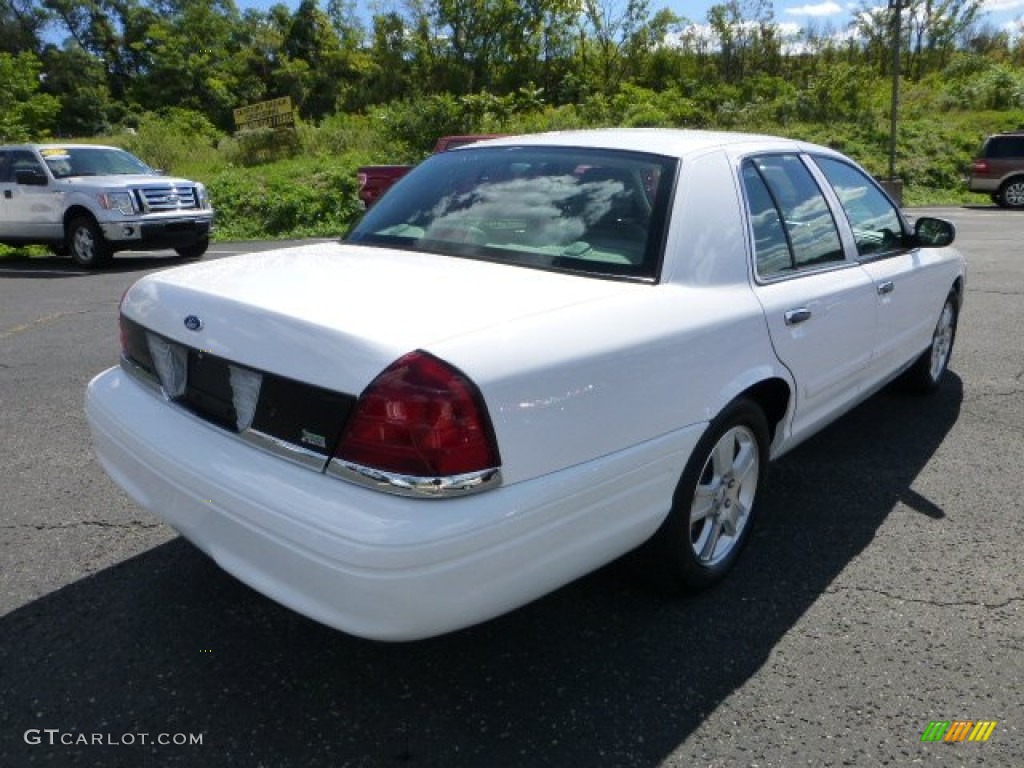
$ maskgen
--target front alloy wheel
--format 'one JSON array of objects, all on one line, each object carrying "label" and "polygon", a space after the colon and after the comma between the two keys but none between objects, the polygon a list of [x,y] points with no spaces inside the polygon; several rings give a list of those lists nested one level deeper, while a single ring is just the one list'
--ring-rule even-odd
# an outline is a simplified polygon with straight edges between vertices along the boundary
[{"label": "front alloy wheel", "polygon": [[80,266],[88,268],[94,268],[100,266],[108,260],[112,254],[111,250],[97,224],[90,218],[83,216],[73,220],[68,229],[68,248],[74,262]]},{"label": "front alloy wheel", "polygon": [[932,392],[938,388],[947,371],[955,339],[958,315],[957,301],[955,295],[951,293],[946,299],[935,327],[930,345],[907,371],[902,378],[902,382],[909,391],[921,393]]},{"label": "front alloy wheel", "polygon": [[657,533],[636,552],[641,575],[658,590],[674,593],[696,591],[710,586],[723,578],[731,568],[748,538],[754,522],[756,495],[763,486],[768,459],[769,429],[763,410],[751,401],[740,398],[725,408],[710,424],[691,455],[677,486],[669,514]]}]

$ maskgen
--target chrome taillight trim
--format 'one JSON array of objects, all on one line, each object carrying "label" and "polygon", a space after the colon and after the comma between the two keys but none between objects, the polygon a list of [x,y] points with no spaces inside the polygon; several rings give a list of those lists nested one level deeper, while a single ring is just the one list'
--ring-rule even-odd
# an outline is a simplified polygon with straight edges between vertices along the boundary
[{"label": "chrome taillight trim", "polygon": [[502,480],[500,468],[491,468],[464,474],[439,477],[419,477],[384,471],[335,458],[330,459],[326,474],[375,490],[407,497],[439,499],[470,495],[501,486]]},{"label": "chrome taillight trim", "polygon": [[303,447],[254,429],[249,428],[237,434],[245,443],[265,452],[308,468],[320,473],[324,472],[327,456],[308,450]]}]

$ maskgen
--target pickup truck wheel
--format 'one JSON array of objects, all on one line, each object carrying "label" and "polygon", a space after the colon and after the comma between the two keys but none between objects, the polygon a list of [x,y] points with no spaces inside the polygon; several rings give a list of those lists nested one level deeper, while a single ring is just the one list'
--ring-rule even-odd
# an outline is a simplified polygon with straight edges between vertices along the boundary
[{"label": "pickup truck wheel", "polygon": [[182,258],[187,259],[197,259],[202,257],[208,249],[209,243],[209,238],[204,238],[191,245],[178,248],[175,249],[177,254]]},{"label": "pickup truck wheel", "polygon": [[756,494],[763,486],[768,462],[769,430],[767,420],[761,408],[749,400],[740,399],[727,406],[710,424],[691,455],[673,496],[671,511],[658,531],[638,552],[641,577],[657,590],[670,593],[692,592],[707,588],[722,579],[731,568],[749,537],[754,519]]},{"label": "pickup truck wheel", "polygon": [[88,268],[95,268],[101,266],[111,258],[112,252],[97,224],[90,217],[82,216],[73,220],[68,228],[67,235],[68,248],[73,261],[80,266]]},{"label": "pickup truck wheel", "polygon": [[931,344],[902,376],[900,382],[906,390],[924,394],[937,390],[946,373],[954,342],[958,318],[957,303],[954,295],[950,293],[945,302],[934,330]]}]

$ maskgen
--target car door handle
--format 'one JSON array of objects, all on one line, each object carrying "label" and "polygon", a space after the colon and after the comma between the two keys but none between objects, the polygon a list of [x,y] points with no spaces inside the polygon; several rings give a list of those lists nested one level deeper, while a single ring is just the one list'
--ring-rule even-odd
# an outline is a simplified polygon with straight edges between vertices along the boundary
[{"label": "car door handle", "polygon": [[11,190],[5,190],[4,193],[4,197],[8,199],[12,199],[12,194]]},{"label": "car door handle", "polygon": [[806,308],[798,308],[787,311],[784,316],[786,325],[792,326],[803,322],[809,319],[812,314],[810,310]]},{"label": "car door handle", "polygon": [[885,281],[878,284],[877,287],[877,291],[879,295],[886,295],[892,293],[894,290],[895,286],[893,281]]}]

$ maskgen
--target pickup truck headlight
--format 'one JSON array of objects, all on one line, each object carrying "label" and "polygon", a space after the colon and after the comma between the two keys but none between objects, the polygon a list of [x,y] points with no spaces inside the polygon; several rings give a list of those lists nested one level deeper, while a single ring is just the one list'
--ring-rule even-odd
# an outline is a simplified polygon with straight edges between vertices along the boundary
[{"label": "pickup truck headlight", "polygon": [[197,204],[200,209],[209,209],[211,205],[207,190],[203,184],[196,184],[196,190]]},{"label": "pickup truck headlight", "polygon": [[116,210],[125,215],[130,215],[136,213],[136,208],[131,193],[124,191],[118,191],[116,192],[109,192],[98,195],[99,202],[104,209],[111,210]]}]

